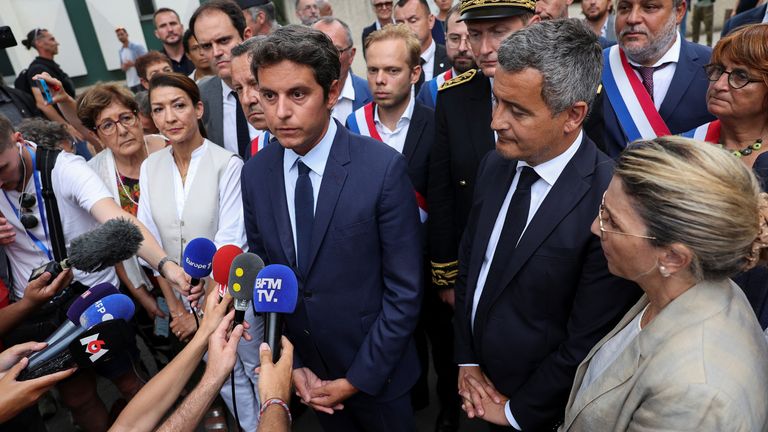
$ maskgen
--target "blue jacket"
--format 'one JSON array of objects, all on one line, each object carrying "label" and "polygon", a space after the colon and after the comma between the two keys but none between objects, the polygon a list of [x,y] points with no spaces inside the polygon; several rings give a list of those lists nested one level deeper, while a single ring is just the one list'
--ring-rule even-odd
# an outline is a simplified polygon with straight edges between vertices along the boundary
[{"label": "blue jacket", "polygon": [[750,24],[761,23],[765,15],[768,4],[762,4],[763,5],[740,13],[727,20],[721,32],[721,37],[724,37],[737,28]]}]

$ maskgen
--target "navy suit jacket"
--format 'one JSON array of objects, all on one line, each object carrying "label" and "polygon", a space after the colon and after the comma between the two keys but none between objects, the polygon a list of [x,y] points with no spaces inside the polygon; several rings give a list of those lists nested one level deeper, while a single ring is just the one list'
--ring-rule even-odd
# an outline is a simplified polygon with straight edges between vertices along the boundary
[{"label": "navy suit jacket", "polygon": [[721,32],[721,38],[727,35],[732,31],[745,25],[757,23],[761,23],[765,15],[768,4],[763,4],[762,6],[756,7],[738,14],[727,20]]},{"label": "navy suit jacket", "polygon": [[354,74],[351,74],[353,87],[355,92],[355,99],[353,102],[353,111],[358,109],[362,107],[373,100],[372,95],[370,92],[367,81],[364,79]]},{"label": "navy suit jacket", "polygon": [[[681,134],[715,119],[707,110],[706,93],[709,82],[702,67],[710,62],[711,48],[683,40],[678,63],[669,89],[658,111],[672,134]],[[609,99],[603,89],[593,104],[593,110],[583,128],[592,140],[609,156],[616,158],[627,145],[628,139],[620,124]]]},{"label": "navy suit jacket", "polygon": [[[485,285],[478,304],[473,330],[471,326],[472,303],[480,270],[492,230],[514,175],[517,161],[503,159],[496,151],[489,152],[479,167],[471,214],[461,243],[455,305],[456,351],[458,364],[477,363],[499,391],[510,399],[511,412],[524,431],[549,430],[561,420],[577,367],[596,343],[607,334],[642,293],[635,285],[609,274],[599,238],[589,231],[597,214],[603,193],[612,177],[613,163],[585,136],[580,147],[554,184],[524,232],[497,287]],[[515,245],[499,244],[497,251]]]},{"label": "navy suit jacket", "polygon": [[284,148],[279,145],[269,145],[246,163],[241,176],[246,230],[250,251],[260,255],[267,264],[284,264],[293,268],[299,278],[299,295],[295,312],[285,317],[286,334],[295,346],[297,361],[326,381],[345,377],[363,393],[353,397],[387,401],[403,395],[410,390],[420,373],[412,335],[417,323],[422,297],[422,268],[418,210],[403,156],[383,143],[351,133],[339,124],[326,165],[316,206],[308,273],[303,275],[296,266],[296,255],[286,199],[283,171]]}]

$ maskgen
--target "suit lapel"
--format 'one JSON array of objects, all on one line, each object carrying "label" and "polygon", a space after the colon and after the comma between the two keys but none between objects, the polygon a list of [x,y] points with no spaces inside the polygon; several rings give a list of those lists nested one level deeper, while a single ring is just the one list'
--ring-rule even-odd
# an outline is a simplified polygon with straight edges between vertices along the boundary
[{"label": "suit lapel", "polygon": [[[499,296],[528,260],[550,234],[580,201],[591,186],[584,178],[592,175],[596,156],[596,149],[593,143],[584,136],[579,148],[573,158],[566,166],[540,206],[525,230],[499,283],[492,286],[485,287],[476,312],[476,320],[485,319],[489,310]],[[499,245],[499,247],[515,247],[511,245]],[[475,328],[483,328],[477,322]]]},{"label": "suit lapel", "polygon": [[403,154],[409,166],[417,147],[421,141],[421,137],[425,126],[424,112],[421,107],[420,103],[416,102],[414,108],[405,141],[403,150]]},{"label": "suit lapel", "polygon": [[[477,71],[481,76],[477,78],[480,82],[477,86],[477,90],[471,93],[470,100],[474,100],[478,111],[478,121],[467,122],[470,130],[469,137],[489,137],[491,142],[495,144],[495,140],[493,132],[490,126],[492,118],[491,93],[491,88],[490,79],[482,75],[482,71]],[[478,139],[473,139],[472,145],[475,151],[478,162],[488,153],[487,141]],[[481,128],[476,133],[473,128]]]},{"label": "suit lapel", "polygon": [[337,131],[325,168],[316,206],[311,243],[311,248],[307,272],[310,272],[320,246],[326,233],[335,209],[347,175],[347,170],[343,167],[350,161],[349,152],[349,133],[341,124],[337,124]]},{"label": "suit lapel", "polygon": [[696,70],[699,66],[694,62],[698,58],[694,50],[688,49],[689,42],[682,40],[681,44],[679,60],[672,80],[666,95],[659,110],[661,117],[666,120],[672,116],[692,82],[692,77],[696,75]]},{"label": "suit lapel", "polygon": [[284,149],[276,142],[275,144],[280,146],[280,151],[274,153],[274,160],[269,164],[270,168],[270,174],[268,177],[268,187],[270,198],[269,203],[262,203],[265,205],[270,205],[273,207],[271,212],[276,226],[278,235],[286,260],[292,268],[297,268],[296,257],[293,235],[286,199],[283,166],[283,161]]}]

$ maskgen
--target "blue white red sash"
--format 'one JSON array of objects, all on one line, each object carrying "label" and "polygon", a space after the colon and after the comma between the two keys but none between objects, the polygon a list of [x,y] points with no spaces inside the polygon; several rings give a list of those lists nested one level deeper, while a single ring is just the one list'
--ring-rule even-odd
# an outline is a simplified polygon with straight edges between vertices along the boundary
[{"label": "blue white red sash", "polygon": [[432,103],[432,107],[436,107],[436,100],[439,88],[447,81],[453,78],[454,74],[452,68],[434,78],[427,83],[428,89],[429,90]]},{"label": "blue white red sash", "polygon": [[268,130],[263,133],[252,140],[251,145],[251,152],[250,156],[252,157],[257,154],[257,152],[262,150],[269,142],[272,137]]},{"label": "blue white red sash", "polygon": [[687,132],[680,134],[683,136],[689,138],[714,144],[719,144],[720,139],[721,125],[719,120],[714,120],[714,121],[707,123]]},{"label": "blue white red sash", "polygon": [[671,134],[667,126],[656,109],[652,100],[641,81],[633,71],[622,50],[617,45],[604,50],[604,68],[602,76],[603,86],[621,126],[629,141],[640,139],[650,139]]},{"label": "blue white red sash", "polygon": [[[347,126],[350,131],[360,135],[369,137],[384,143],[375,126],[374,116],[375,108],[375,103],[371,102],[354,111],[347,119]],[[414,189],[419,210],[420,219],[422,223],[426,222],[428,216],[427,207],[427,202],[423,195]]]}]

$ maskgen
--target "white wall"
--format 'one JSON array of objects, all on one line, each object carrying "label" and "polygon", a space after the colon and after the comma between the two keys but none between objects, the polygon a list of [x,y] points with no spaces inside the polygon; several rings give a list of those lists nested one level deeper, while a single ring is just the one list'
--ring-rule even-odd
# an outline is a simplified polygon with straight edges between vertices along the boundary
[{"label": "white wall", "polygon": [[142,31],[137,8],[135,2],[131,1],[109,0],[85,0],[96,34],[100,48],[108,70],[115,70],[120,69],[120,61],[118,52],[121,46],[114,31],[118,27],[124,27],[128,33],[130,41],[146,47],[147,45]]}]

